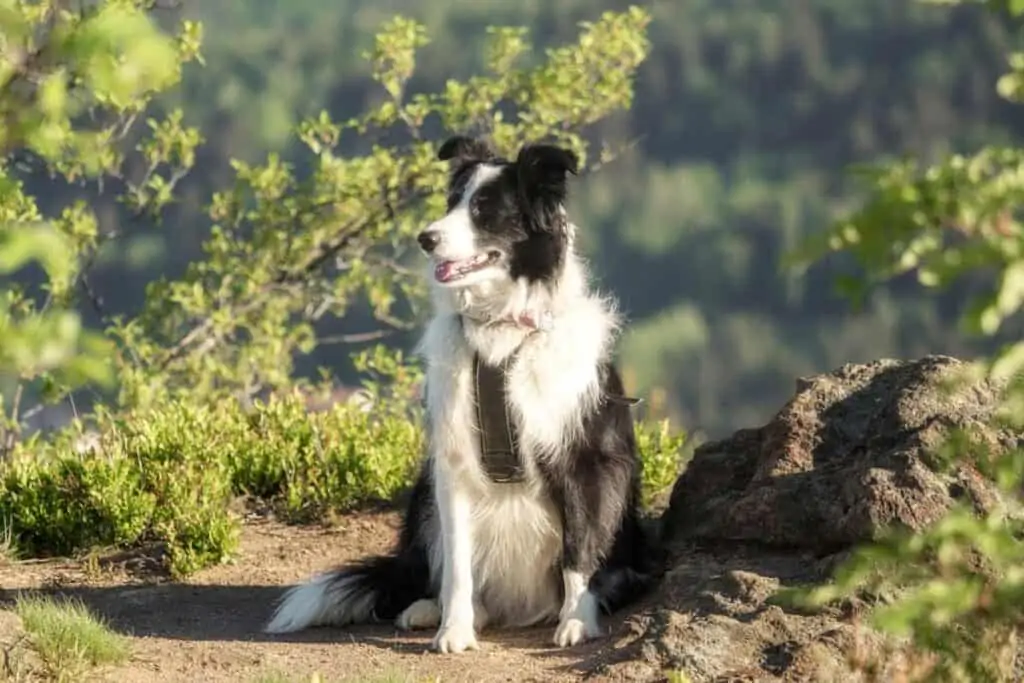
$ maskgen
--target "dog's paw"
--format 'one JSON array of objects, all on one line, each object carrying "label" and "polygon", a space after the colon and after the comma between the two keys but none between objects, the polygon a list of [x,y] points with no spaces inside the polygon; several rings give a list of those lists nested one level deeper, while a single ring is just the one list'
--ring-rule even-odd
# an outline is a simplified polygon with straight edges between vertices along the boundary
[{"label": "dog's paw", "polygon": [[587,591],[574,606],[564,606],[560,615],[560,620],[555,632],[553,639],[554,644],[562,648],[574,646],[587,640],[597,638],[603,635],[599,624],[597,604],[592,595]]},{"label": "dog's paw", "polygon": [[562,648],[574,646],[588,640],[600,637],[602,633],[599,625],[594,621],[590,621],[571,616],[560,622],[554,633],[553,641],[555,645]]},{"label": "dog's paw", "polygon": [[402,612],[396,620],[396,625],[399,629],[408,630],[435,628],[441,623],[441,609],[435,600],[422,599],[413,603]]},{"label": "dog's paw", "polygon": [[442,653],[457,653],[469,650],[479,650],[474,628],[470,623],[455,622],[442,626],[433,640],[433,650]]}]

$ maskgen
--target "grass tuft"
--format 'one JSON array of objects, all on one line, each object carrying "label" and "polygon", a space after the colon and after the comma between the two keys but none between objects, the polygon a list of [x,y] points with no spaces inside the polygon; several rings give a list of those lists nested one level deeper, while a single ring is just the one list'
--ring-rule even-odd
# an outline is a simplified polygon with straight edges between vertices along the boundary
[{"label": "grass tuft", "polygon": [[83,604],[77,600],[55,600],[49,597],[29,596],[18,598],[13,609],[20,618],[29,643],[51,679],[62,683],[82,680],[88,670],[94,667],[124,663],[131,654],[129,643],[126,638],[112,631]]}]

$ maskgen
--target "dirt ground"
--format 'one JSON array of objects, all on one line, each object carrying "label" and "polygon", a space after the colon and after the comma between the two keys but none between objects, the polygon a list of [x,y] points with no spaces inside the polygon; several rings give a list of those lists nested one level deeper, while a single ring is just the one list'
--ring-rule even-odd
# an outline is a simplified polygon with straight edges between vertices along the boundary
[{"label": "dirt ground", "polygon": [[[288,636],[268,636],[260,632],[284,586],[299,582],[330,565],[388,549],[397,532],[398,517],[392,513],[372,513],[345,517],[330,528],[291,527],[268,521],[256,521],[245,526],[238,558],[233,563],[202,571],[185,582],[174,582],[163,576],[153,558],[137,554],[76,561],[60,560],[0,565],[0,608],[9,606],[20,590],[35,590],[80,598],[116,630],[131,636],[134,656],[128,665],[104,673],[100,678],[127,683],[212,682],[248,683],[272,672],[282,672],[299,681],[317,671],[327,680],[360,680],[384,674],[408,681],[466,682],[619,680],[601,672],[628,636],[622,620],[604,620],[610,637],[564,652],[548,645],[554,626],[513,632],[485,631],[481,636],[481,651],[448,656],[427,652],[432,632],[404,634],[391,627],[362,627],[347,629],[316,629]],[[0,611],[0,643],[12,640],[17,619]]]}]

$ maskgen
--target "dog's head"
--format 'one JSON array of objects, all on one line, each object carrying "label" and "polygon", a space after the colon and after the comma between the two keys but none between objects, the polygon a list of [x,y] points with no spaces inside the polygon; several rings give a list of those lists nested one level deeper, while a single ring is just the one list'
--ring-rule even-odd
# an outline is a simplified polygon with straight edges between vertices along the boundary
[{"label": "dog's head", "polygon": [[463,288],[490,282],[517,280],[524,277],[531,282],[553,280],[564,262],[569,237],[568,224],[563,206],[567,192],[567,175],[577,173],[577,156],[567,149],[547,144],[523,145],[515,160],[500,159],[489,144],[480,139],[456,136],[443,143],[438,152],[438,159],[450,162],[447,214],[418,235],[419,245],[433,261],[435,284],[448,288]]}]

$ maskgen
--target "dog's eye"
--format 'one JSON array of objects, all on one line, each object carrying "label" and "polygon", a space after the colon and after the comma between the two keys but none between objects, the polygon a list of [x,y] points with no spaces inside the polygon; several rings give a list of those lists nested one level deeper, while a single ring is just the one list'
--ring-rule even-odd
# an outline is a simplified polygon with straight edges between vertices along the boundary
[{"label": "dog's eye", "polygon": [[479,218],[481,214],[481,210],[479,201],[474,200],[470,202],[469,209],[470,214],[471,218],[475,219]]}]

